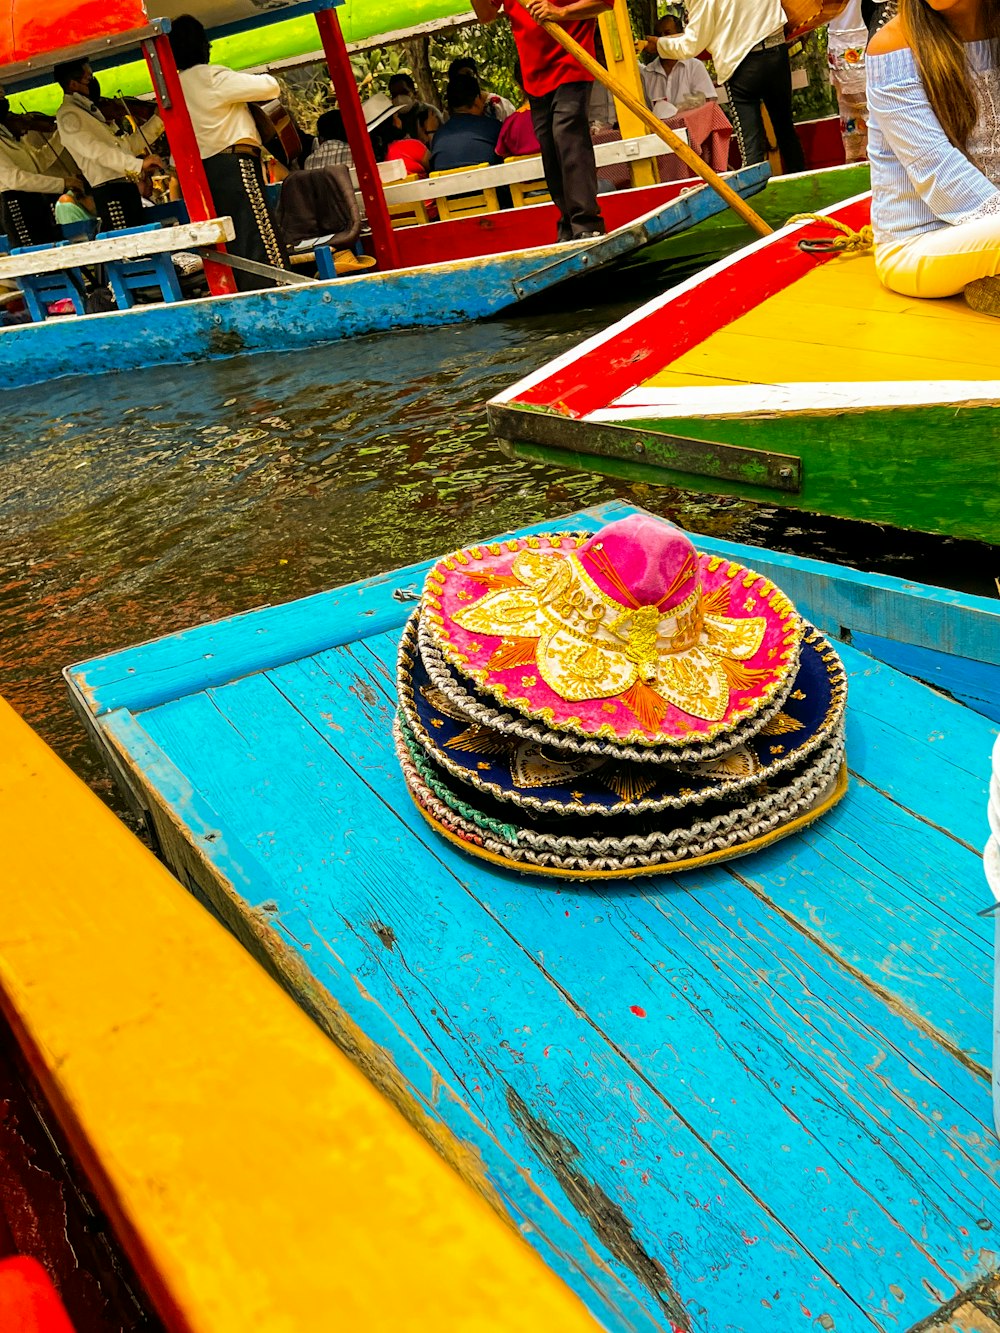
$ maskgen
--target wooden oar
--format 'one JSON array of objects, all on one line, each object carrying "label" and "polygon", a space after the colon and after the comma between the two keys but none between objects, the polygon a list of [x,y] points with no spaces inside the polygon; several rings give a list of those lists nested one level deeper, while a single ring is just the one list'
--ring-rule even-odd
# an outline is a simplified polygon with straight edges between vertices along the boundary
[{"label": "wooden oar", "polygon": [[[640,118],[650,131],[660,137],[691,171],[712,187],[735,213],[761,236],[769,235],[774,230],[758,214],[671,129],[657,117],[595,59],[558,23],[542,21],[541,26],[576,59],[583,68],[612,92],[614,96]],[[528,8],[527,0],[517,0],[523,7]]]}]

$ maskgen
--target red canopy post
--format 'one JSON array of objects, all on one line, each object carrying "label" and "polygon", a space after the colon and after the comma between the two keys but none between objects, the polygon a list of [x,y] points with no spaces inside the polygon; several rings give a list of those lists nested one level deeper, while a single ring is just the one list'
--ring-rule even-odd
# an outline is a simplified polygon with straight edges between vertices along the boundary
[{"label": "red canopy post", "polygon": [[333,9],[318,9],[315,16],[329,71],[343,120],[370,226],[376,256],[382,269],[394,269],[400,266],[399,255],[372,146],[342,31]]},{"label": "red canopy post", "polygon": [[[182,193],[191,221],[205,221],[217,216],[168,36],[162,34],[142,43],[142,48],[164,124]],[[232,270],[205,257],[204,263],[205,274],[211,294],[216,295],[229,294],[238,291]]]}]

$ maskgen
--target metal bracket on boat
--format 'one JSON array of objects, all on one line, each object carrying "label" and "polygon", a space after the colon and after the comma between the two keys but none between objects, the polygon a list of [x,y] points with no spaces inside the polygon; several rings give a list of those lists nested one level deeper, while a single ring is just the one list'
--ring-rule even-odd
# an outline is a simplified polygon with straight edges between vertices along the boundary
[{"label": "metal bracket on boat", "polygon": [[228,267],[271,279],[277,284],[290,286],[311,284],[318,280],[309,276],[295,273],[212,248],[198,248],[201,256]]},{"label": "metal bracket on boat", "polygon": [[601,469],[613,474],[634,473],[634,465],[711,478],[794,494],[801,492],[802,464],[800,457],[760,449],[676,436],[671,434],[568,418],[545,412],[490,405],[488,411],[491,427],[506,452],[514,452],[509,442],[535,444],[545,449],[578,455],[576,466],[587,467],[586,457],[611,461],[618,466]]}]

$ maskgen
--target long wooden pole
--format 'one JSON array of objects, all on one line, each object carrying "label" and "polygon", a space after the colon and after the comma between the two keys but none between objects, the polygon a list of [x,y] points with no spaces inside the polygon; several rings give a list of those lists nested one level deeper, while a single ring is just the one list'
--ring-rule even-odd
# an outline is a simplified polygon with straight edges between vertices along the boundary
[{"label": "long wooden pole", "polygon": [[[773,229],[701,158],[671,129],[638,100],[626,86],[614,77],[594,58],[558,23],[542,21],[541,26],[576,59],[583,68],[604,85],[645,124],[650,131],[660,137],[691,171],[712,187],[735,213],[761,236],[770,235]],[[517,0],[523,7],[528,8],[527,0]]]}]

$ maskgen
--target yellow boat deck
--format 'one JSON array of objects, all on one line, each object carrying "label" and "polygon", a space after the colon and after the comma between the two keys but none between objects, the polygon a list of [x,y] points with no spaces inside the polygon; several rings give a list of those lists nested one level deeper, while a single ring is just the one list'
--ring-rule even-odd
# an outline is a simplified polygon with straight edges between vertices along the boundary
[{"label": "yellow boat deck", "polygon": [[877,280],[872,254],[840,256],[815,268],[777,294],[703,340],[645,382],[645,387],[671,388],[758,384],[995,380],[1000,372],[1000,320],[972,312],[960,297],[941,300],[916,300],[887,291]]}]

